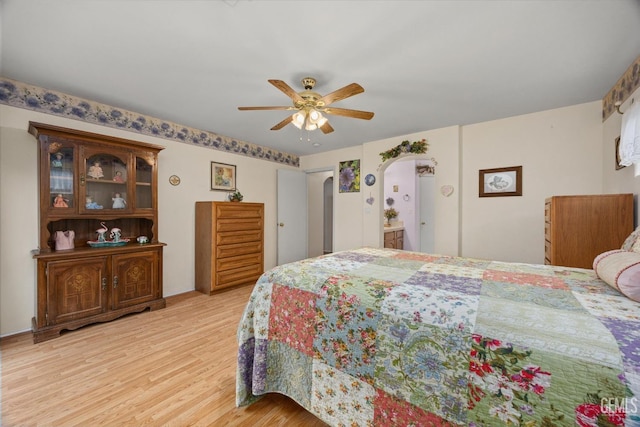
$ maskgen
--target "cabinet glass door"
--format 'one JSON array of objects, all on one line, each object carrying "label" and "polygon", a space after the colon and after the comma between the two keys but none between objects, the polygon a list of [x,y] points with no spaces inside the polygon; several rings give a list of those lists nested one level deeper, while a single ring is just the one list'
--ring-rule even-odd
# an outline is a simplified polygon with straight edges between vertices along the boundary
[{"label": "cabinet glass door", "polygon": [[74,148],[57,144],[52,144],[49,151],[49,194],[48,198],[50,207],[56,210],[62,210],[66,208],[74,208]]},{"label": "cabinet glass door", "polygon": [[136,193],[136,209],[151,209],[153,206],[153,201],[152,197],[153,193],[152,189],[153,183],[152,181],[153,177],[153,167],[154,161],[152,157],[148,158],[140,157],[136,156],[136,185],[135,189]]},{"label": "cabinet glass door", "polygon": [[113,154],[99,153],[87,153],[85,161],[85,188],[83,204],[84,212],[89,213],[99,210],[114,210],[129,211],[127,184],[129,178],[129,174],[126,155],[118,156]]}]

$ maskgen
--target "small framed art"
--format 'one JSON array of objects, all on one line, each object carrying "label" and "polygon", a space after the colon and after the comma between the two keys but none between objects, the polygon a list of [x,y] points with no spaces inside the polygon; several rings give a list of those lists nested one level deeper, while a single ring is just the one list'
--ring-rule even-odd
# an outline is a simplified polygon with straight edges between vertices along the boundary
[{"label": "small framed art", "polygon": [[522,196],[522,166],[510,167],[480,170],[479,173],[479,197],[519,196]]},{"label": "small framed art", "polygon": [[213,162],[211,162],[211,190],[222,191],[236,191],[236,166],[228,164]]}]

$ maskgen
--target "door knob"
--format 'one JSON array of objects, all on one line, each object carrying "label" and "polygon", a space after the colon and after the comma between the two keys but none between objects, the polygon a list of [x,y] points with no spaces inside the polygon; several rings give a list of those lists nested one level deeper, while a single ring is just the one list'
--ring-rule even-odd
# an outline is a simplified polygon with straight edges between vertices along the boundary
[{"label": "door knob", "polygon": [[421,225],[425,225],[427,223],[423,221],[422,223],[421,221]]},{"label": "door knob", "polygon": [[284,223],[280,222],[278,225],[281,227],[284,227]]}]

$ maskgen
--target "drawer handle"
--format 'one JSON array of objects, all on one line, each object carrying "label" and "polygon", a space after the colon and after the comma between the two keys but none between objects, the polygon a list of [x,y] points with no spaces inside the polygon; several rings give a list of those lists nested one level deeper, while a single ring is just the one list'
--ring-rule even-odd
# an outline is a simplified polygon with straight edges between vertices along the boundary
[{"label": "drawer handle", "polygon": [[106,289],[107,283],[107,279],[106,277],[102,277],[102,291],[105,291]]},{"label": "drawer handle", "polygon": [[284,223],[280,222],[279,225],[280,227],[284,227]]},{"label": "drawer handle", "polygon": [[114,289],[117,288],[118,284],[118,276],[114,276],[113,281],[113,287]]}]

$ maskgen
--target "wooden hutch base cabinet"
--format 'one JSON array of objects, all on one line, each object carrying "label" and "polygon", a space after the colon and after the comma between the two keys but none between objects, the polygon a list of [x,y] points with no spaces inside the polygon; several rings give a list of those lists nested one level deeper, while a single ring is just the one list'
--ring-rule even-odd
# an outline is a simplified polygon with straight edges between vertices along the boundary
[{"label": "wooden hutch base cabinet", "polygon": [[262,275],[264,268],[264,203],[230,202],[196,202],[195,245],[195,289],[209,295],[216,291],[236,285],[254,283]]},{"label": "wooden hutch base cabinet", "polygon": [[[32,323],[34,343],[57,337],[64,330],[73,330],[92,323],[109,321],[126,314],[165,307],[162,285],[162,255],[164,243],[158,242],[157,185],[157,156],[163,147],[107,136],[31,122],[28,131],[37,138],[39,145],[39,184],[40,218],[39,249],[32,251],[37,263],[37,311]],[[56,250],[56,235],[72,231],[75,236],[71,249]],[[147,236],[149,241],[143,245],[137,242],[137,236]],[[100,237],[98,230],[107,228]]]},{"label": "wooden hutch base cabinet", "polygon": [[613,249],[620,249],[626,238],[633,231],[634,217],[634,207],[633,194],[607,194],[599,195],[554,196],[545,200],[545,264],[592,269],[595,256]]}]

